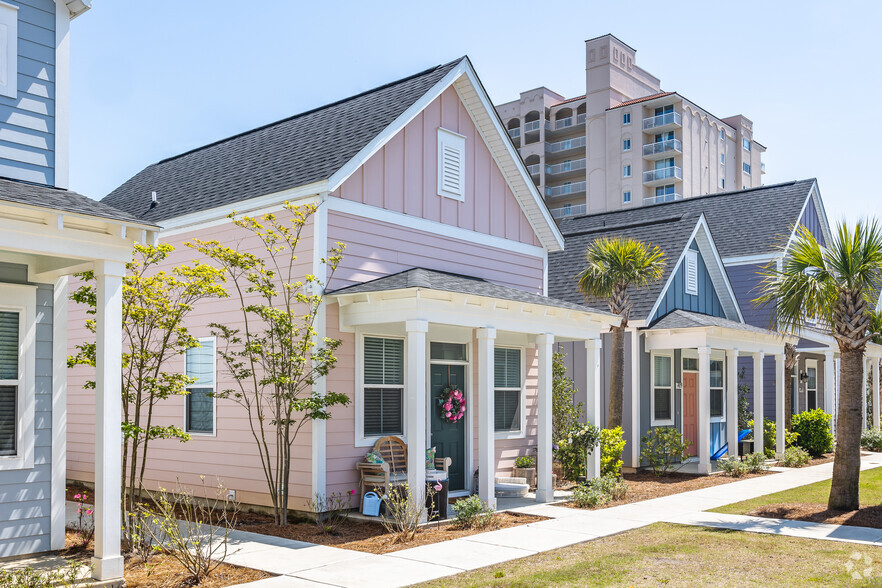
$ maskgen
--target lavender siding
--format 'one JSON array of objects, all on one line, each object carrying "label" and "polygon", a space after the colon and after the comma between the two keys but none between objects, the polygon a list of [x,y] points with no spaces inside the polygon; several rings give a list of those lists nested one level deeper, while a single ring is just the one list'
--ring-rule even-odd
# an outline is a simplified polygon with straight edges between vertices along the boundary
[{"label": "lavender siding", "polygon": [[826,245],[822,228],[822,223],[813,199],[809,199],[802,216],[799,221],[799,224],[806,227],[815,237],[821,245]]},{"label": "lavender siding", "polygon": [[[722,307],[706,265],[700,252],[698,252],[698,273],[699,295],[690,295],[686,293],[685,264],[680,264],[675,275],[662,300],[656,313],[650,320],[654,321],[677,309],[685,310],[698,313],[725,318],[725,314]],[[694,242],[689,248],[696,250]]]},{"label": "lavender siding", "polygon": [[752,302],[759,294],[759,289],[762,279],[760,273],[764,267],[763,263],[727,266],[726,270],[737,301],[741,309],[745,322],[758,327],[767,328],[772,324],[773,310],[771,306],[761,307]]}]

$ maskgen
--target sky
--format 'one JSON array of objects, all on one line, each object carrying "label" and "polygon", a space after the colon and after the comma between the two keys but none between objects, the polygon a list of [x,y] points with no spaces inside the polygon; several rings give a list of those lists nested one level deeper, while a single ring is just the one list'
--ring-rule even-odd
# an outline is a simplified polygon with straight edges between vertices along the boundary
[{"label": "sky", "polygon": [[874,106],[882,92],[878,22],[882,16],[882,2],[830,1],[650,2],[598,2],[554,3],[482,0],[435,2],[250,0],[181,0],[161,3],[93,0],[93,8],[72,23],[71,90],[71,188],[98,200],[151,163],[222,138],[302,112],[468,54],[494,104],[516,99],[520,92],[543,85],[569,98],[585,93],[585,40],[610,32],[637,50],[636,64],[661,79],[663,91],[676,91],[719,117],[743,114],[754,121],[755,139],[767,147],[765,184],[817,176],[830,221],[882,215],[882,183],[868,182],[882,159],[860,137],[875,137],[874,123],[882,121]]}]

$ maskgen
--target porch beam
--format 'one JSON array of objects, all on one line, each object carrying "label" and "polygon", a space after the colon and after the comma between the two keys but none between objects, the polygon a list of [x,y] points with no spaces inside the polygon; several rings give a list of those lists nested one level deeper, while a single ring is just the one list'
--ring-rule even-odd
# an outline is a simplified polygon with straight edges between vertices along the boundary
[{"label": "porch beam", "polygon": [[94,555],[92,559],[93,575],[96,580],[110,580],[123,577],[124,561],[121,555],[121,481],[122,443],[121,424],[122,404],[121,399],[122,349],[122,282],[126,267],[121,263],[101,262],[96,264],[96,378],[95,479],[95,532]]},{"label": "porch beam", "polygon": [[762,352],[753,353],[753,402],[754,424],[754,452],[764,452],[764,360],[765,354]]},{"label": "porch beam", "polygon": [[479,486],[478,491],[480,498],[493,508],[496,508],[495,487],[495,469],[496,465],[495,448],[495,418],[494,361],[496,329],[492,328],[481,328],[476,331],[478,346],[478,422],[479,444]]},{"label": "porch beam", "polygon": [[[407,355],[406,376],[406,400],[407,462],[408,482],[411,498],[417,504],[423,503],[425,495],[426,477],[425,452],[427,445],[426,417],[428,389],[427,380],[427,357],[426,344],[428,325],[427,320],[409,320],[405,322]],[[424,510],[421,519],[427,518]]]},{"label": "porch beam", "polygon": [[698,347],[699,381],[698,386],[697,404],[699,473],[704,474],[710,473],[710,365],[711,347]]},{"label": "porch beam", "polygon": [[[587,400],[585,411],[587,422],[596,426],[600,426],[602,421],[601,404],[601,363],[602,341],[598,339],[585,340],[586,352],[586,367],[587,371],[586,384],[587,388],[586,392]],[[601,473],[601,459],[600,450],[598,446],[588,458],[587,474],[589,479],[600,477]]]},{"label": "porch beam", "polygon": [[538,349],[538,433],[537,485],[536,498],[537,502],[548,502],[553,499],[554,491],[552,481],[552,362],[554,335],[545,333],[537,336],[536,340]]},{"label": "porch beam", "polygon": [[726,396],[727,408],[726,406],[727,423],[726,427],[727,433],[728,457],[738,457],[738,437],[739,433],[738,420],[738,349],[731,349],[726,351],[727,379]]},{"label": "porch beam", "polygon": [[786,383],[785,357],[784,353],[775,354],[776,370],[775,392],[776,396],[776,452],[783,455],[785,448],[785,402],[784,404],[785,396],[784,391]]}]

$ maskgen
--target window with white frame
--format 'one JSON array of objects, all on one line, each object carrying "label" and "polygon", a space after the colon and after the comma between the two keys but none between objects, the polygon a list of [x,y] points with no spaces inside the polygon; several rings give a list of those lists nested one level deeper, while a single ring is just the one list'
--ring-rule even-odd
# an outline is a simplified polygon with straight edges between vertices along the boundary
[{"label": "window with white frame", "polygon": [[462,201],[465,197],[465,137],[443,128],[438,128],[438,195]]},{"label": "window with white frame", "polygon": [[186,351],[186,375],[196,380],[187,386],[188,393],[186,403],[186,429],[187,433],[210,434],[215,433],[216,351],[216,341],[214,337],[199,338],[200,346],[191,348]]},{"label": "window with white frame", "polygon": [[37,290],[32,286],[0,284],[0,470],[13,470],[34,468],[36,381],[36,343],[35,339]]},{"label": "window with white frame", "polygon": [[665,355],[653,355],[653,364],[652,417],[652,426],[672,425],[674,421],[673,375],[672,371],[673,357]]},{"label": "window with white frame", "polygon": [[623,177],[626,178],[631,177],[631,165],[624,165],[623,168]]},{"label": "window with white frame", "polygon": [[686,252],[686,255],[684,260],[685,286],[685,293],[689,295],[699,295],[698,264],[698,252],[691,249]]},{"label": "window with white frame", "polygon": [[724,415],[725,398],[724,389],[724,361],[712,359],[710,362],[710,414],[711,418],[723,419]]},{"label": "window with white frame", "polygon": [[623,194],[623,203],[627,204],[631,203],[632,198],[631,197],[631,191],[624,191]]},{"label": "window with white frame", "polygon": [[4,2],[0,2],[0,95],[16,98],[17,94],[18,35],[17,31],[18,19],[18,8]]},{"label": "window with white frame", "polygon": [[627,112],[623,114],[622,123],[623,125],[627,125],[631,124],[631,113]]},{"label": "window with white frame", "polygon": [[19,345],[21,313],[13,310],[0,310],[0,456],[13,456],[17,454],[18,446],[17,421],[18,393],[22,384],[21,379],[22,374],[20,368]]},{"label": "window with white frame", "polygon": [[806,377],[806,410],[813,410],[817,408],[818,382],[818,364],[817,360],[806,360],[805,365]]},{"label": "window with white frame", "polygon": [[721,128],[720,131],[720,138],[721,140],[725,140],[726,136],[725,129]]},{"label": "window with white frame", "polygon": [[404,387],[404,343],[403,339],[372,337],[365,336],[363,342],[363,433],[365,437],[372,437],[392,435],[402,435],[404,431],[403,415]]},{"label": "window with white frame", "polygon": [[631,139],[624,139],[623,142],[623,151],[630,151],[631,149]]},{"label": "window with white frame", "polygon": [[749,175],[750,173],[751,175],[751,167],[749,163],[744,162],[743,165],[743,172]]},{"label": "window with white frame", "polygon": [[747,151],[751,151],[751,142],[749,139],[745,138],[743,140],[743,149]]},{"label": "window with white frame", "polygon": [[495,347],[494,368],[494,428],[496,432],[517,432],[521,430],[521,401],[522,391],[521,350],[517,348],[505,348]]},{"label": "window with white frame", "polygon": [[725,153],[721,153],[720,156],[720,164],[723,165],[725,164]]}]

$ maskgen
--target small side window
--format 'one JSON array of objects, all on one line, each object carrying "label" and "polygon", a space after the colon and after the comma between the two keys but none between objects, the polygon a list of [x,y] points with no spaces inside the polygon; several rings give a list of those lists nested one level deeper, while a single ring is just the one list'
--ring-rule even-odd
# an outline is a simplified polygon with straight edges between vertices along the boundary
[{"label": "small side window", "polygon": [[0,95],[17,98],[18,35],[17,31],[18,19],[18,8],[7,3],[0,3]]}]

